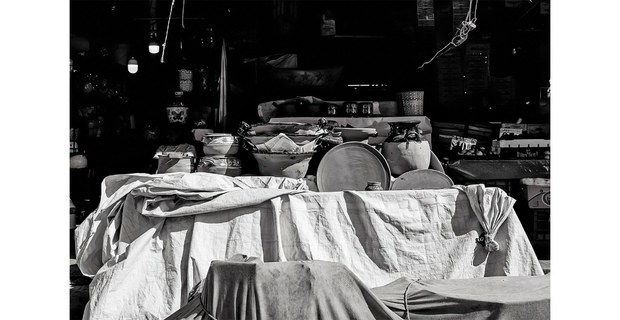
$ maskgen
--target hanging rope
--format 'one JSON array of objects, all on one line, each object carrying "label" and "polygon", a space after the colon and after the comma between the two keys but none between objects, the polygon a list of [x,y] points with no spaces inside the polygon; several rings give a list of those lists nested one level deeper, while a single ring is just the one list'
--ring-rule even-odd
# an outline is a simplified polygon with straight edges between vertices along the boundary
[{"label": "hanging rope", "polygon": [[185,0],[183,0],[182,5],[182,9],[181,24],[183,29],[185,29],[184,19],[185,5]]},{"label": "hanging rope", "polygon": [[175,0],[172,0],[169,14],[169,18],[168,18],[166,30],[164,42],[162,46],[162,54],[160,60],[161,63],[164,63],[165,50],[166,48],[168,38],[170,23],[173,9],[175,2]]},{"label": "hanging rope", "polygon": [[419,68],[420,70],[426,65],[430,63],[435,59],[446,53],[450,50],[459,46],[467,40],[469,32],[473,31],[476,27],[477,16],[477,12],[478,0],[475,0],[474,10],[472,15],[472,8],[473,0],[470,0],[469,7],[465,20],[461,22],[455,34],[449,43],[448,43],[441,49],[428,61],[423,63]]},{"label": "hanging rope", "polygon": [[407,320],[411,320],[408,307],[408,298],[407,294],[410,287],[413,283],[414,282],[410,282],[406,289],[404,293],[404,298],[405,312],[407,319]]}]

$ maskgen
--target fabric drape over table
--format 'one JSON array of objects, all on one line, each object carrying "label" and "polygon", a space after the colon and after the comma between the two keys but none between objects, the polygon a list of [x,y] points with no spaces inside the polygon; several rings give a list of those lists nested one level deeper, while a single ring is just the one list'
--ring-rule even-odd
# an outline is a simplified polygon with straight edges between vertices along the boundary
[{"label": "fabric drape over table", "polygon": [[342,264],[322,261],[281,262],[263,263],[259,261],[249,263],[225,261],[214,261],[211,265],[207,277],[187,304],[170,316],[166,320],[193,320],[232,319],[241,320],[294,319],[321,320],[358,319],[396,320],[401,319],[384,304],[373,292]]},{"label": "fabric drape over table", "polygon": [[259,257],[265,261],[323,260],[343,263],[368,287],[382,286],[403,276],[418,279],[447,279],[510,275],[515,276],[543,275],[542,270],[519,221],[511,209],[493,239],[499,244],[499,251],[489,252],[475,241],[484,231],[470,205],[467,194],[455,189],[411,191],[309,193],[303,180],[271,179],[271,188],[263,188],[265,179],[255,183],[253,178],[234,178],[204,173],[177,173],[161,175],[136,174],[111,176],[104,180],[100,205],[76,230],[77,263],[84,274],[92,276],[89,311],[91,319],[163,319],[188,301],[189,290],[206,276],[212,261],[225,260],[239,253]]},{"label": "fabric drape over table", "polygon": [[[515,277],[491,277],[467,279],[435,279],[425,280],[401,278],[385,286],[370,289],[386,306],[401,318],[406,318],[407,313],[410,319],[423,320],[504,320],[541,320],[550,318],[550,275],[545,276]],[[405,305],[405,295],[407,301]]]},{"label": "fabric drape over table", "polygon": [[247,260],[233,258],[234,261],[213,261],[204,283],[199,283],[190,295],[189,302],[165,320],[203,320],[222,319],[255,320],[278,319],[336,320],[351,319],[398,319],[511,320],[550,319],[550,276],[510,277],[488,277],[468,279],[435,279],[429,280],[400,278],[384,286],[370,289],[342,264],[320,261],[282,262],[265,263],[252,257]]}]

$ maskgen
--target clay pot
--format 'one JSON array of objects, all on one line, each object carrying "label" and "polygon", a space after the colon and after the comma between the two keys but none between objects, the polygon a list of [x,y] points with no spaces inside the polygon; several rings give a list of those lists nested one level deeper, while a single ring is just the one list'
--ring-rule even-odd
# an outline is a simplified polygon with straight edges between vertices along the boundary
[{"label": "clay pot", "polygon": [[252,153],[258,163],[258,167],[260,175],[267,176],[271,176],[295,178],[295,179],[302,178],[306,175],[309,163],[314,153],[285,154],[269,153]]},{"label": "clay pot", "polygon": [[397,177],[406,172],[411,170],[422,169],[428,169],[430,165],[431,155],[431,150],[428,141],[417,142],[412,140],[413,141],[401,142],[384,142],[382,148],[382,154],[386,159],[390,168],[391,172],[394,177]]}]

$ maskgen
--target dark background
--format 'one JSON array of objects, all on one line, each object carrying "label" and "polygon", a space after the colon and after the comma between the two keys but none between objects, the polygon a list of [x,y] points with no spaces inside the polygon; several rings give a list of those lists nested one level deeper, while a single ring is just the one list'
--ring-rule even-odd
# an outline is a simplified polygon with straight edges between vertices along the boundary
[{"label": "dark background", "polygon": [[[549,87],[550,51],[549,14],[541,14],[541,1],[479,1],[477,27],[463,45],[420,70],[419,66],[454,36],[452,1],[434,0],[435,26],[418,27],[416,1],[185,1],[185,30],[181,26],[182,0],[177,1],[172,14],[164,63],[160,63],[158,56],[148,54],[149,28],[154,17],[159,43],[163,43],[171,1],[155,1],[156,10],[151,14],[152,1],[88,1],[71,0],[70,5],[71,56],[74,69],[71,76],[71,128],[80,128],[80,153],[87,153],[89,170],[72,175],[72,199],[97,198],[100,180],[111,173],[154,172],[152,156],[159,145],[189,142],[191,125],[176,128],[167,124],[165,110],[178,86],[177,70],[182,63],[194,67],[200,65],[218,66],[221,39],[225,39],[228,47],[229,111],[228,128],[235,128],[239,121],[259,122],[255,107],[261,102],[303,95],[313,95],[325,99],[345,100],[355,98],[394,101],[396,92],[406,90],[425,90],[424,113],[433,121],[464,123],[482,123],[490,121],[513,122],[520,118],[526,123],[549,123],[549,108],[539,103],[540,87]],[[275,53],[297,53],[300,68],[346,67],[335,88],[300,91],[269,88],[255,65],[243,60]],[[203,111],[194,114],[190,122],[200,117],[217,105],[215,95],[190,96],[190,107]],[[327,11],[336,18],[337,37],[320,37],[320,16]],[[348,83],[386,83],[388,89],[375,93],[354,93],[347,87]],[[84,86],[95,75],[98,89],[107,88],[104,94],[84,94]],[[139,62],[139,72],[131,76],[126,69],[127,58],[134,56]],[[217,47],[211,49],[203,47],[208,28],[213,28]],[[468,49],[479,45],[488,48],[482,60],[471,55]],[[94,117],[83,112],[86,107],[95,107]],[[87,179],[89,187],[77,182],[76,177]],[[97,131],[92,128],[93,119],[97,119]]]}]

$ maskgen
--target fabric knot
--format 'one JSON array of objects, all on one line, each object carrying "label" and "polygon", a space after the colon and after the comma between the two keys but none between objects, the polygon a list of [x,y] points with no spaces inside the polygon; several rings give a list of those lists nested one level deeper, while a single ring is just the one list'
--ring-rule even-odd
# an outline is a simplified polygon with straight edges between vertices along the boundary
[{"label": "fabric knot", "polygon": [[498,251],[500,247],[499,248],[499,243],[494,240],[493,237],[488,234],[489,233],[483,232],[476,240],[477,243],[479,243],[484,246],[485,250],[489,252],[491,252]]}]

